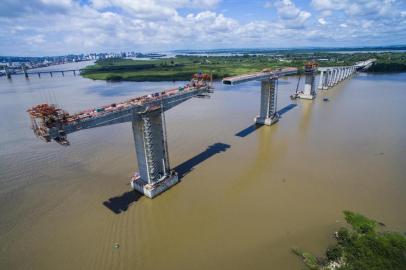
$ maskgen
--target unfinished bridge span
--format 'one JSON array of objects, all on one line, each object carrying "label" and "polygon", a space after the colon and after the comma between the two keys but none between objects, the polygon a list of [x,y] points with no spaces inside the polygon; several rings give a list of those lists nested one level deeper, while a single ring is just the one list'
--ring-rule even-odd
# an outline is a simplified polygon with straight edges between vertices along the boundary
[{"label": "unfinished bridge span", "polygon": [[230,85],[234,85],[244,83],[250,81],[261,81],[261,98],[259,115],[254,120],[256,124],[271,125],[279,120],[279,116],[277,112],[277,84],[278,78],[283,76],[297,74],[298,70],[297,68],[284,68],[282,69],[271,70],[269,69],[265,69],[261,72],[254,73],[230,77],[227,77],[222,80],[223,84]]},{"label": "unfinished bridge span", "polygon": [[53,140],[63,145],[69,145],[67,138],[68,134],[82,130],[127,122],[132,122],[132,127],[134,138],[139,172],[135,173],[131,181],[131,185],[134,189],[151,198],[156,196],[176,184],[179,180],[177,173],[170,169],[164,112],[191,98],[196,97],[206,96],[213,92],[211,85],[211,76],[204,74],[195,74],[190,83],[185,86],[135,98],[122,102],[83,111],[72,115],[54,105],[42,104],[33,107],[28,110],[31,120],[33,132],[40,138],[48,142]]}]

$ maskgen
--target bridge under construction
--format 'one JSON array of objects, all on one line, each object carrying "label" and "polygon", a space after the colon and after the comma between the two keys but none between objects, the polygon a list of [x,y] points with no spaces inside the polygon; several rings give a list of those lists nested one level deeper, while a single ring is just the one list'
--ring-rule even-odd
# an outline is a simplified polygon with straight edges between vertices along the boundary
[{"label": "bridge under construction", "polygon": [[[54,141],[62,145],[69,145],[67,135],[81,130],[127,122],[131,122],[139,171],[135,173],[131,180],[131,187],[150,198],[153,198],[177,183],[179,179],[178,173],[170,168],[166,130],[165,111],[170,109],[193,97],[206,97],[213,93],[212,80],[211,75],[198,73],[194,75],[191,81],[183,87],[163,91],[100,107],[79,112],[72,115],[52,104],[42,104],[34,106],[28,110],[31,120],[33,130],[36,135],[47,142]],[[254,120],[256,124],[265,125],[272,125],[278,121],[277,101],[278,79],[284,76],[298,74],[298,68],[284,68],[282,69],[265,69],[260,72],[224,78],[222,82],[227,85],[233,85],[253,81],[261,81],[261,97],[259,113]],[[371,59],[348,67],[319,68],[316,62],[307,62],[304,69],[305,79],[305,85],[303,91],[296,90],[293,98],[301,98],[311,100],[316,97],[316,91],[315,80],[317,71],[320,71],[319,89],[328,89],[358,70],[365,70],[374,63],[375,59]]]},{"label": "bridge under construction", "polygon": [[258,116],[254,120],[256,124],[270,125],[277,122],[279,120],[279,116],[277,112],[277,86],[278,78],[284,76],[290,75],[297,74],[298,70],[297,68],[283,68],[285,69],[270,70],[266,69],[261,72],[230,77],[225,78],[222,80],[223,84],[230,85],[240,84],[251,81],[261,81],[261,94],[260,111]]},{"label": "bridge under construction", "polygon": [[132,126],[139,171],[135,173],[131,180],[131,184],[134,189],[151,198],[156,196],[172,186],[179,181],[177,173],[170,169],[167,140],[165,116],[164,112],[191,98],[196,97],[206,96],[213,92],[211,85],[211,76],[204,74],[196,74],[189,84],[185,86],[131,99],[123,102],[111,104],[102,107],[89,109],[72,115],[54,105],[42,104],[35,106],[28,110],[34,132],[38,137],[48,142],[53,140],[63,145],[70,145],[66,135],[81,130],[127,122],[132,122]]}]

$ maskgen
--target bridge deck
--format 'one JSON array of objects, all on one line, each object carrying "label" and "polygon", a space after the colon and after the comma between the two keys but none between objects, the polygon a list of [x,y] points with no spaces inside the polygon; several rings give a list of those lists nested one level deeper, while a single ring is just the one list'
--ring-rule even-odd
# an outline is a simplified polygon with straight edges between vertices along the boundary
[{"label": "bridge deck", "polygon": [[232,85],[246,82],[254,80],[261,80],[273,77],[278,77],[292,74],[296,74],[298,70],[297,68],[283,68],[285,69],[271,70],[269,71],[265,70],[261,72],[258,72],[254,73],[235,76],[229,77],[227,77],[222,80],[223,84],[230,85]]},{"label": "bridge deck", "polygon": [[51,139],[60,138],[62,132],[64,136],[69,133],[84,129],[103,126],[131,121],[139,115],[158,110],[167,110],[195,96],[211,92],[211,87],[205,80],[192,80],[190,84],[187,84],[183,87],[171,89],[156,93],[134,98],[121,102],[82,111],[71,115],[62,109],[58,108],[54,105],[42,104],[35,106],[28,110],[30,116],[32,121],[32,127],[36,135],[48,141]]}]

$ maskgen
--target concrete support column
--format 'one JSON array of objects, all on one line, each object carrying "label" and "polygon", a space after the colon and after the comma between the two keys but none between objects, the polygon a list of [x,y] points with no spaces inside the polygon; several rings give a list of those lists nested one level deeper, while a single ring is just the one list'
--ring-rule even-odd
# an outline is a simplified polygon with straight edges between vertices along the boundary
[{"label": "concrete support column", "polygon": [[271,125],[279,120],[279,116],[277,113],[277,93],[276,86],[277,78],[269,78],[271,79],[261,81],[261,93],[260,112],[259,116],[255,118],[255,123],[260,124],[267,125]]},{"label": "concrete support column", "polygon": [[157,110],[152,112],[148,112],[140,116],[136,116],[132,122],[133,132],[139,172],[139,176],[132,180],[131,184],[133,188],[151,198],[159,194],[178,182],[178,178],[176,174],[171,174],[169,166],[169,161],[166,144],[167,145],[162,114],[160,110]]},{"label": "concrete support column", "polygon": [[339,79],[340,83],[343,79],[343,75],[344,71],[342,70],[344,70],[341,66],[339,75]]},{"label": "concrete support column", "polygon": [[325,87],[326,89],[329,88],[329,84],[331,79],[331,71],[329,68],[326,73],[327,73],[325,84]]},{"label": "concrete support column", "polygon": [[315,76],[316,76],[317,69],[314,69],[316,68],[310,66],[308,67],[305,66],[305,84],[303,92],[302,91],[299,95],[299,98],[304,99],[309,99],[311,100],[315,98],[316,96]]},{"label": "concrete support column", "polygon": [[339,72],[339,70],[337,67],[335,70],[335,75],[333,83],[335,86],[338,82]]},{"label": "concrete support column", "polygon": [[5,68],[5,72],[8,79],[11,79],[11,73],[8,67],[6,65]]},{"label": "concrete support column", "polygon": [[331,76],[329,81],[329,85],[327,86],[332,87],[333,85],[335,73],[335,69],[332,69],[331,72]]},{"label": "concrete support column", "polygon": [[323,89],[324,75],[325,71],[320,71],[319,81],[318,85],[318,89]]},{"label": "concrete support column", "polygon": [[329,70],[326,70],[325,73],[326,73],[323,79],[323,88],[324,90],[328,89],[328,84],[329,74]]},{"label": "concrete support column", "polygon": [[22,67],[25,77],[25,78],[29,78],[27,71],[27,69],[25,65],[22,66]]}]

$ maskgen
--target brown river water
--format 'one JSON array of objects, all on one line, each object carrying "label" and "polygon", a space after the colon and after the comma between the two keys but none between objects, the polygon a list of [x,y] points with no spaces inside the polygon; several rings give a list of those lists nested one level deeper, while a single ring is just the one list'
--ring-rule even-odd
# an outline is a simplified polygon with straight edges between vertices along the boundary
[{"label": "brown river water", "polygon": [[[172,82],[146,83],[93,81],[70,74],[38,77],[34,76],[27,80],[22,76],[15,76],[11,81],[0,77],[0,269],[223,269],[302,269],[301,260],[290,252],[292,247],[300,247],[319,255],[333,242],[332,233],[344,224],[342,211],[346,209],[360,212],[386,224],[387,229],[406,232],[406,73],[373,75],[362,73],[319,95],[315,101],[291,101],[288,96],[296,89],[297,77],[280,78],[278,104],[282,117],[277,125],[252,128],[253,119],[259,111],[259,81],[232,87],[215,83],[216,90],[211,99],[192,99],[166,112],[171,165],[182,174],[182,181],[173,188],[152,200],[130,191],[129,178],[137,168],[135,152],[130,123],[82,131],[68,135],[72,146],[66,147],[41,141],[32,134],[26,110],[29,106],[46,101],[56,102],[70,112],[106,104],[172,87]],[[328,96],[331,102],[322,102],[322,96]]]}]

